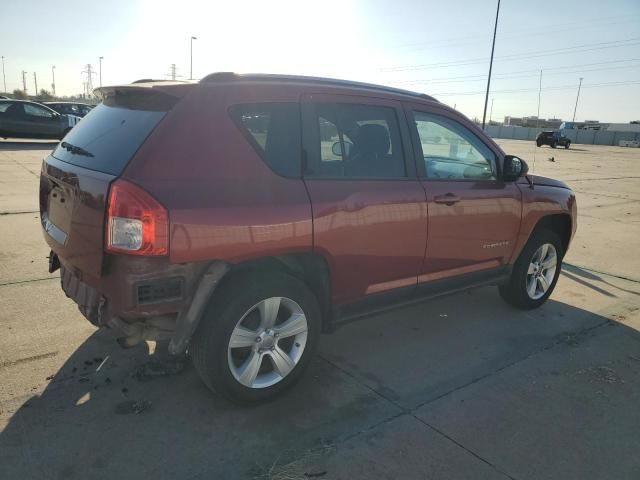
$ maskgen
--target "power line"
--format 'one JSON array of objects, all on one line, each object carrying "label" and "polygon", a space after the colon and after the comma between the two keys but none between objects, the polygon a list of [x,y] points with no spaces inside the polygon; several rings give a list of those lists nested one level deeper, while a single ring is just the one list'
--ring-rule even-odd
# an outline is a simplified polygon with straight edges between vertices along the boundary
[{"label": "power line", "polygon": [[[625,85],[640,84],[640,80],[631,80],[627,81],[607,82],[582,85],[581,89],[588,88],[610,86],[620,86]],[[482,91],[449,92],[435,93],[431,93],[431,95],[436,96],[472,95],[484,95],[486,91],[482,90]],[[497,94],[529,92],[534,92],[538,91],[538,88],[526,88],[522,89],[492,90],[492,94]],[[574,90],[576,85],[565,85],[563,86],[555,86],[544,88],[541,91],[564,90],[569,89]]]},{"label": "power line", "polygon": [[[529,59],[544,56],[557,55],[567,53],[577,53],[602,49],[632,46],[640,44],[640,36],[628,39],[606,42],[601,42],[590,44],[586,44],[547,50],[543,50],[506,55],[495,57],[499,59],[507,61],[516,59],[519,60],[525,58]],[[441,68],[468,65],[482,63],[486,62],[486,58],[472,59],[424,64],[405,65],[403,66],[382,68],[380,71],[387,72],[400,72],[430,68]]]},{"label": "power line", "polygon": [[[487,75],[468,75],[470,76],[450,77],[446,77],[430,80],[420,80],[397,82],[404,84],[428,84],[451,83],[463,83],[479,81],[484,81]],[[563,75],[577,73],[603,71],[634,68],[640,68],[640,64],[636,65],[612,66],[600,68],[575,70],[551,73],[547,75]],[[518,78],[532,78],[538,76],[540,71],[528,70],[524,71],[499,74],[495,74],[491,77],[496,80]],[[554,70],[552,67],[548,70]]]},{"label": "power line", "polygon": [[[555,34],[560,34],[564,35],[568,30],[581,30],[606,27],[622,23],[637,22],[637,18],[640,14],[633,15],[625,15],[606,17],[587,23],[581,21],[546,25],[544,31],[540,31],[539,27],[522,28],[503,31],[499,38],[521,38],[525,32],[527,36],[545,35],[545,37]],[[474,35],[458,36],[434,42],[428,41],[415,42],[391,47],[391,49],[406,49],[406,51],[422,50],[436,46],[445,45],[449,46],[453,45],[458,46],[458,45],[475,44],[479,40],[485,40],[491,38],[491,35],[482,34]],[[593,25],[589,26],[589,23],[593,24],[600,23],[604,25]],[[621,21],[612,21],[620,18],[625,19]],[[573,28],[565,28],[573,25],[577,25]],[[463,42],[460,40],[469,40]]]}]

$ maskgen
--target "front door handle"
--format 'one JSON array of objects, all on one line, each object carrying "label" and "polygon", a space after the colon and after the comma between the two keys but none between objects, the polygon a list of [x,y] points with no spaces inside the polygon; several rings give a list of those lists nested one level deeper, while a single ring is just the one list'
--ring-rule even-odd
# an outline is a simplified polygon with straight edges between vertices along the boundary
[{"label": "front door handle", "polygon": [[435,196],[434,198],[434,202],[440,204],[444,204],[450,206],[460,201],[459,197],[452,193],[448,193],[444,195]]}]

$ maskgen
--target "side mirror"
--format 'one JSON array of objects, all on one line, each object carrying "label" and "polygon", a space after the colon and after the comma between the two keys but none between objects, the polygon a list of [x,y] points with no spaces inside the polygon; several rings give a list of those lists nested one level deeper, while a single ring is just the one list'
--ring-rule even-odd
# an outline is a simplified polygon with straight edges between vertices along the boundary
[{"label": "side mirror", "polygon": [[524,160],[512,155],[505,155],[503,163],[503,181],[514,181],[518,179],[527,175],[529,169],[527,164]]},{"label": "side mirror", "polygon": [[354,145],[349,142],[344,141],[344,146],[345,152],[342,151],[342,146],[341,142],[335,142],[332,146],[332,151],[333,155],[341,157],[348,156],[349,156],[350,153],[353,146]]}]

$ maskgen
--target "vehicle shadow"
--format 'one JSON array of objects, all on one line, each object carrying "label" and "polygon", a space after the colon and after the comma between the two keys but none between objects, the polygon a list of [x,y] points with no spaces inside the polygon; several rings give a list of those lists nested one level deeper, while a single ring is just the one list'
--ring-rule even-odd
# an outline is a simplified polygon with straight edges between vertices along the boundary
[{"label": "vehicle shadow", "polygon": [[614,284],[603,278],[603,277],[592,272],[571,264],[564,263],[562,269],[562,274],[571,279],[579,283],[607,296],[615,297],[616,296],[593,284],[593,282],[599,282],[607,286],[626,293],[640,296],[640,292],[634,290],[626,289]]},{"label": "vehicle shadow", "polygon": [[[322,338],[319,354],[299,384],[286,395],[268,404],[252,407],[236,407],[204,388],[189,362],[181,372],[155,370],[153,374],[143,367],[152,359],[145,345],[124,351],[105,333],[97,330],[63,364],[40,395],[25,395],[16,399],[7,427],[0,434],[0,478],[96,479],[131,478],[260,478],[274,466],[349,437],[476,381],[545,349],[568,342],[578,333],[611,321],[607,318],[553,299],[534,313],[524,314],[500,303],[494,289],[482,289],[358,321]],[[638,332],[629,328],[631,334],[640,340]]]},{"label": "vehicle shadow", "polygon": [[59,142],[58,140],[32,140],[18,141],[4,140],[0,139],[0,151],[12,151],[35,150],[52,150],[56,147]]}]

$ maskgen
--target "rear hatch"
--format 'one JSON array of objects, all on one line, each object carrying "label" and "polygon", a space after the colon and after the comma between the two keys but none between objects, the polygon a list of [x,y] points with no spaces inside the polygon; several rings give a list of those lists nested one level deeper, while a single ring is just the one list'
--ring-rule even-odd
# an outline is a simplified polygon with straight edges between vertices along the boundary
[{"label": "rear hatch", "polygon": [[177,101],[177,97],[142,86],[102,88],[103,103],[95,108],[75,126],[43,163],[40,184],[40,215],[46,241],[64,264],[81,278],[101,276],[103,266],[104,225],[110,185],[124,170],[129,161],[148,136]]}]

